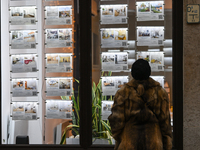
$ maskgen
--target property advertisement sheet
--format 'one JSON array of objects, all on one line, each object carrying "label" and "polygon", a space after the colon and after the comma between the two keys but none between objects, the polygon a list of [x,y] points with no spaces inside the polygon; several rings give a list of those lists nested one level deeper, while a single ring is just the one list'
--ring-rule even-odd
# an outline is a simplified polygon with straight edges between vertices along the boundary
[{"label": "property advertisement sheet", "polygon": [[128,58],[128,53],[126,52],[120,52],[116,53],[112,52],[102,52],[101,58],[102,66],[102,70],[105,71],[121,71],[128,70],[128,62],[127,64]]},{"label": "property advertisement sheet", "polygon": [[46,78],[46,95],[49,96],[71,96],[72,90],[72,77],[67,77],[69,78]]},{"label": "property advertisement sheet", "polygon": [[12,55],[11,58],[12,73],[16,73],[31,72],[36,72],[37,70],[37,58],[35,54],[31,54],[27,55]]},{"label": "property advertisement sheet", "polygon": [[111,109],[113,105],[114,101],[102,101],[102,120],[108,120],[109,115],[111,114]]},{"label": "property advertisement sheet", "polygon": [[72,30],[71,28],[68,28],[64,29],[46,29],[46,48],[51,48],[66,47],[72,47]]},{"label": "property advertisement sheet", "polygon": [[36,30],[19,30],[15,31],[11,31],[10,33],[11,49],[36,49]]},{"label": "property advertisement sheet", "polygon": [[70,101],[65,101],[61,100],[63,101],[57,100],[47,100],[46,103],[46,116],[47,118],[62,119],[71,119],[72,115],[72,102]]},{"label": "property advertisement sheet", "polygon": [[12,79],[12,96],[15,97],[26,97],[35,96],[39,95],[37,93],[37,79],[35,78],[29,78],[25,79]]},{"label": "property advertisement sheet", "polygon": [[101,22],[101,24],[127,24],[127,5],[119,4],[121,5],[100,5]]},{"label": "property advertisement sheet", "polygon": [[163,46],[164,44],[163,39],[164,41],[164,27],[158,27],[142,26],[138,26],[137,29],[137,46]]},{"label": "property advertisement sheet", "polygon": [[12,120],[36,120],[37,118],[37,114],[38,106],[36,102],[13,102],[11,106],[12,106]]},{"label": "property advertisement sheet", "polygon": [[107,96],[115,95],[117,91],[118,90],[126,83],[128,83],[128,76],[109,76],[107,77],[102,77],[102,93],[103,91],[102,95],[109,95]]},{"label": "property advertisement sheet", "polygon": [[46,10],[45,13],[45,24],[48,25],[71,25],[72,23],[72,7],[71,5],[69,6],[46,6],[45,9]]},{"label": "property advertisement sheet", "polygon": [[35,20],[36,22],[36,7],[34,6],[31,6],[27,7],[10,7],[10,17],[11,25],[34,25],[36,24]]},{"label": "property advertisement sheet", "polygon": [[102,28],[101,31],[101,47],[104,48],[121,47],[127,47],[128,37],[128,33],[127,28]]},{"label": "property advertisement sheet", "polygon": [[160,84],[164,89],[164,76],[150,76],[151,78],[160,83]]},{"label": "property advertisement sheet", "polygon": [[151,71],[164,71],[164,53],[162,52],[138,52],[137,55],[137,59],[143,59],[148,61],[151,67]]},{"label": "property advertisement sheet", "polygon": [[137,19],[137,21],[145,21],[160,20],[164,20],[164,1],[144,1],[140,2],[136,2]]},{"label": "property advertisement sheet", "polygon": [[46,72],[72,72],[72,54],[46,54]]}]

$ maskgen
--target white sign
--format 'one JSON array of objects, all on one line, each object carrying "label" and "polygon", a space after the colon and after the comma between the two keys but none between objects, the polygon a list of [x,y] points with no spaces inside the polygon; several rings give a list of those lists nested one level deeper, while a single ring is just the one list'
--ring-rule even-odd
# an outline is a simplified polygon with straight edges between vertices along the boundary
[{"label": "white sign", "polygon": [[111,110],[113,106],[114,101],[102,101],[102,120],[108,120],[109,115],[111,114]]},{"label": "white sign", "polygon": [[164,76],[150,76],[151,78],[160,83],[160,84],[164,89]]}]

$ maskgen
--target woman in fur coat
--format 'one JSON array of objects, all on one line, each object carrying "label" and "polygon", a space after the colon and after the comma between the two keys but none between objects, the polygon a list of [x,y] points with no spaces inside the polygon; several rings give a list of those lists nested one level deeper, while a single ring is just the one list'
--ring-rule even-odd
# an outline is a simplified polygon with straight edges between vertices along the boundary
[{"label": "woman in fur coat", "polygon": [[114,98],[114,104],[112,108],[112,113],[108,118],[110,122],[112,135],[116,141],[115,150],[171,150],[172,146],[172,134],[170,122],[169,105],[168,95],[158,82],[149,77],[151,73],[151,69],[148,62],[145,60],[139,59],[132,65],[132,69],[131,73],[133,77],[133,79],[122,87],[120,90],[118,90]]}]

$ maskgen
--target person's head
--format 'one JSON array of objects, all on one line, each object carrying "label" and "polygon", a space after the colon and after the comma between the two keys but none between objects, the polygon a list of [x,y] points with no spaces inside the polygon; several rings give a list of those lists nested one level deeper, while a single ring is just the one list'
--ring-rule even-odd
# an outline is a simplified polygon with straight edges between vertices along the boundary
[{"label": "person's head", "polygon": [[131,73],[132,77],[136,80],[147,80],[151,74],[151,68],[148,62],[148,61],[142,59],[138,59],[138,60],[134,62],[132,66]]}]

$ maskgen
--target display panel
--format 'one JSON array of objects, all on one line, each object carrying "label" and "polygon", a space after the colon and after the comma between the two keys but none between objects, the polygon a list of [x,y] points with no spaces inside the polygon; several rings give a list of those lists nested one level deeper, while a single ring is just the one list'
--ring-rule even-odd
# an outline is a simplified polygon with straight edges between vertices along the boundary
[{"label": "display panel", "polygon": [[45,47],[48,48],[64,47],[72,47],[72,30],[71,28],[67,28],[65,29],[46,29],[46,42]]},{"label": "display panel", "polygon": [[101,105],[102,109],[102,120],[108,120],[108,118],[111,113],[111,109],[114,103],[114,101],[102,101],[102,107]]},{"label": "display panel", "polygon": [[36,49],[36,30],[18,30],[14,31],[10,31],[10,37],[11,49]]},{"label": "display panel", "polygon": [[128,82],[128,76],[112,76],[108,77],[102,77],[102,93],[103,91],[102,95],[109,95],[107,96],[115,95],[115,94],[117,91],[118,90],[126,83]]},{"label": "display panel", "polygon": [[137,46],[162,46],[165,44],[163,43],[164,37],[164,27],[158,27],[160,26],[155,27],[149,26],[141,27],[143,26],[137,26]]},{"label": "display panel", "polygon": [[102,52],[101,56],[102,66],[102,71],[121,71],[128,70],[128,53],[126,52],[117,52],[119,53],[113,52]]},{"label": "display panel", "polygon": [[46,6],[45,9],[46,10],[45,13],[45,24],[48,25],[71,25],[72,23],[72,6]]},{"label": "display panel", "polygon": [[46,54],[46,72],[72,72],[72,54],[66,54],[62,53],[64,54]]},{"label": "display panel", "polygon": [[27,7],[10,7],[10,17],[11,25],[35,25],[36,23],[36,7],[34,6],[31,6]]},{"label": "display panel", "polygon": [[121,47],[127,47],[128,37],[128,32],[127,28],[102,28],[101,31],[101,47],[104,48]]},{"label": "display panel", "polygon": [[37,116],[38,106],[36,102],[12,102],[12,120],[36,120],[37,118]]},{"label": "display panel", "polygon": [[136,2],[137,17],[137,21],[143,21],[162,20],[163,22],[164,18],[164,1],[143,1],[141,2]]},{"label": "display panel", "polygon": [[46,95],[49,96],[71,96],[72,92],[72,77],[67,77],[69,78],[46,78]]},{"label": "display panel", "polygon": [[71,119],[72,115],[72,101],[68,101],[64,100],[66,101],[54,100],[47,100],[46,103],[46,116],[47,118],[62,119]]},{"label": "display panel", "polygon": [[37,59],[36,54],[31,54],[25,55],[21,54],[23,55],[11,55],[11,63],[12,73],[16,73],[29,72],[36,72],[37,70]]},{"label": "display panel", "polygon": [[151,71],[164,71],[164,53],[162,52],[138,52],[137,57],[137,59],[143,59],[148,61],[151,67]]},{"label": "display panel", "polygon": [[35,78],[30,78],[24,79],[26,78],[22,79],[24,78],[20,79],[12,79],[11,85],[12,89],[11,87],[12,91],[12,97],[25,97],[36,96],[38,95],[37,88],[37,79]]},{"label": "display panel", "polygon": [[121,4],[119,5],[100,5],[100,9],[101,19],[101,24],[127,24],[127,7],[129,6]]}]

